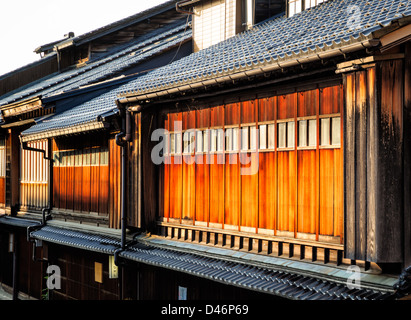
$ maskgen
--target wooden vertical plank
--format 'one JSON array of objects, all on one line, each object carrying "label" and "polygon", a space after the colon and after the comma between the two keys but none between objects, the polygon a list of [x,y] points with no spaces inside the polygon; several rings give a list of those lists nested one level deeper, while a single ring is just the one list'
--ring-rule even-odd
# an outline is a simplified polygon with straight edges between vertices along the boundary
[{"label": "wooden vertical plank", "polygon": [[[82,177],[82,183],[83,181],[82,190],[82,212],[87,213],[89,213],[91,208],[90,207],[91,176],[90,155],[87,151],[83,155]],[[113,181],[113,185],[114,187],[114,183]]]},{"label": "wooden vertical plank", "polygon": [[321,149],[320,152],[320,224],[319,235],[332,235],[334,230],[334,214],[333,210],[334,200],[334,149]]},{"label": "wooden vertical plank", "polygon": [[74,160],[73,151],[71,151],[69,157],[68,155],[68,160],[69,162],[66,168],[66,209],[71,210],[73,210],[74,206],[74,201],[73,197],[74,193]]},{"label": "wooden vertical plank", "polygon": [[224,155],[220,154],[211,154],[210,158],[213,164],[210,163],[209,167],[210,169],[210,218],[209,222],[221,224],[223,223],[224,209],[224,187],[223,183],[222,178],[224,174],[224,168],[223,159]]},{"label": "wooden vertical plank", "polygon": [[378,150],[378,114],[377,89],[376,69],[373,67],[367,70],[367,101],[368,99],[367,117],[368,121],[367,126],[367,136],[368,140],[367,147],[367,222],[367,248],[366,259],[369,261],[375,261],[377,257],[375,238],[376,234],[376,222],[377,200],[378,196],[377,192],[378,170],[378,162],[377,158]]},{"label": "wooden vertical plank", "polygon": [[366,228],[367,214],[367,137],[367,94],[366,71],[356,73],[356,95],[355,114],[356,150],[355,154],[356,162],[356,224],[357,225],[356,254],[357,259],[365,260],[366,256],[367,232]]},{"label": "wooden vertical plank", "polygon": [[322,95],[320,94],[321,90],[317,89],[316,91],[318,99],[318,103],[316,105],[316,195],[315,199],[316,209],[316,225],[315,229],[316,235],[316,240],[319,241],[320,223],[320,148],[319,150],[320,142],[320,117],[319,119],[320,111],[320,106],[322,102]]},{"label": "wooden vertical plank", "polygon": [[348,74],[344,76],[345,100],[345,117],[343,118],[344,128],[344,175],[345,179],[344,188],[344,217],[345,223],[344,238],[345,248],[344,253],[346,258],[351,259],[355,259],[356,255],[356,250],[355,246],[356,238],[356,229],[355,218],[356,214],[355,199],[356,188],[355,181],[355,101],[356,97],[355,86],[356,79],[354,74]]},{"label": "wooden vertical plank", "polygon": [[[99,166],[97,163],[93,163],[90,168],[90,211],[94,213],[98,213],[99,211],[98,204],[99,206],[99,196],[98,198],[99,191],[100,173]],[[93,148],[93,152],[92,157],[97,159],[93,161],[98,161],[99,152],[97,151],[100,149]]]},{"label": "wooden vertical plank", "polygon": [[275,164],[275,152],[261,152],[259,155],[259,200],[259,223],[258,227],[265,229],[274,229],[275,222],[276,204],[276,194],[275,183],[276,179]]},{"label": "wooden vertical plank", "polygon": [[293,152],[284,151],[280,151],[278,154],[278,230],[285,231],[290,231],[294,232],[294,227],[295,223],[294,219],[295,215],[295,183],[294,185],[295,177],[295,160],[295,156]]},{"label": "wooden vertical plank", "polygon": [[99,214],[104,215],[108,214],[108,208],[109,186],[109,166],[107,165],[101,165],[99,169],[99,207],[98,205],[99,210]]},{"label": "wooden vertical plank", "polygon": [[[210,163],[209,167],[210,171],[209,175],[210,177],[210,219],[209,221],[213,223],[222,224],[224,219],[224,180],[221,178],[224,177],[224,155],[221,153],[210,154]],[[224,110],[223,106],[219,106],[211,108],[210,121],[210,127],[220,127],[220,128],[224,126]]]},{"label": "wooden vertical plank", "polygon": [[[182,171],[183,169],[183,191],[182,218],[188,220],[193,220],[195,216],[195,186],[196,188],[195,179],[195,157],[194,153],[183,156]],[[196,126],[196,115],[195,111],[187,111],[182,113],[183,119],[183,130],[193,130]],[[192,131],[185,131],[187,140],[187,133],[191,135]],[[183,152],[184,150],[184,140],[183,142]]]},{"label": "wooden vertical plank", "polygon": [[404,257],[403,268],[411,264],[411,203],[409,200],[409,196],[411,193],[411,89],[411,44],[409,41],[405,46],[404,76],[404,98],[403,121],[404,125],[403,129],[404,149],[404,218]]},{"label": "wooden vertical plank", "polygon": [[[242,152],[240,155],[240,161],[242,169],[242,174],[240,171],[241,187],[241,208],[242,212],[241,219],[241,226],[257,228],[258,208],[258,171],[252,168],[259,165],[258,159],[258,155],[255,150],[251,150],[248,152]],[[257,118],[256,113],[258,110],[258,104],[253,100],[241,103],[241,123],[246,123],[256,125]],[[256,148],[259,148],[255,140],[255,142]]]},{"label": "wooden vertical plank", "polygon": [[108,144],[109,148],[109,196],[108,203],[109,223],[110,227],[113,227],[114,223],[114,198],[113,194],[114,190],[113,166],[114,156],[114,144],[113,146],[114,140],[110,139]]},{"label": "wooden vertical plank", "polygon": [[376,239],[377,242],[378,260],[386,262],[402,262],[403,256],[403,200],[405,196],[403,193],[403,132],[404,128],[403,115],[403,101],[404,97],[403,72],[403,60],[382,61],[380,65],[381,89],[381,109],[379,129],[378,169],[379,167],[378,192],[377,217],[376,216],[378,237]]},{"label": "wooden vertical plank", "polygon": [[[80,212],[81,210],[81,203],[82,187],[82,165],[81,167],[82,162],[80,162],[74,168],[74,199],[73,197],[74,204],[73,209],[76,211]],[[76,154],[77,159],[81,158],[82,161],[82,158],[81,151],[79,151],[77,155]],[[80,161],[78,160],[76,161],[78,162]]]},{"label": "wooden vertical plank", "polygon": [[298,123],[297,119],[298,109],[299,104],[298,101],[298,93],[294,94],[295,98],[294,99],[294,134],[294,167],[295,171],[294,176],[294,180],[295,190],[294,188],[295,195],[294,216],[294,237],[298,236],[297,235],[298,221],[298,153],[297,149],[298,145]]},{"label": "wooden vertical plank", "polygon": [[195,213],[195,191],[196,193],[195,184],[195,168],[194,155],[183,155],[183,162],[182,166],[183,176],[182,182],[183,188],[182,192],[183,196],[182,211],[182,219],[189,220],[193,220]]},{"label": "wooden vertical plank", "polygon": [[315,234],[316,228],[315,220],[316,214],[316,202],[315,200],[317,195],[316,186],[316,150],[300,150],[298,153],[298,214],[297,232],[301,232]]},{"label": "wooden vertical plank", "polygon": [[[258,154],[254,152],[249,153],[241,153],[240,156],[241,167],[246,168],[248,172],[253,174],[242,174],[240,178],[241,180],[241,195],[242,193],[241,202],[242,213],[241,218],[241,226],[256,228],[257,227],[258,205],[258,173],[259,172],[250,167],[258,166]],[[250,161],[250,164],[244,165],[244,164]]]},{"label": "wooden vertical plank", "polygon": [[[53,166],[53,207],[56,208],[60,208],[60,182],[61,180],[59,175],[60,171],[60,166],[56,166],[54,161]],[[54,138],[53,140],[52,138],[52,148],[53,152],[58,151],[58,148]],[[58,161],[60,160],[55,160]]]},{"label": "wooden vertical plank", "polygon": [[333,205],[333,236],[338,237],[343,237],[343,200],[344,202],[343,195],[343,180],[342,169],[343,165],[342,160],[342,149],[336,148],[333,155],[334,161],[333,169],[334,169],[333,175],[334,177],[333,181],[334,183],[333,188],[334,192]]},{"label": "wooden vertical plank", "polygon": [[274,110],[274,126],[275,130],[274,147],[274,162],[275,160],[274,169],[275,173],[274,178],[274,195],[275,193],[274,200],[274,210],[273,217],[274,215],[273,223],[274,235],[278,234],[277,233],[278,225],[278,214],[279,210],[278,205],[279,201],[278,174],[278,161],[277,138],[277,129],[278,107],[278,97],[273,97],[272,102],[272,107]]},{"label": "wooden vertical plank", "polygon": [[210,180],[209,175],[209,166],[206,162],[207,155],[202,154],[196,154],[196,167],[195,180],[196,184],[195,188],[196,190],[195,197],[195,221],[208,222],[209,206],[209,184]]},{"label": "wooden vertical plank", "polygon": [[225,176],[226,180],[225,185],[226,190],[225,193],[225,224],[232,225],[237,225],[239,217],[240,211],[240,205],[241,203],[239,195],[240,195],[240,162],[238,153],[233,153],[229,154],[226,154]]},{"label": "wooden vertical plank", "polygon": [[167,114],[164,123],[164,128],[168,136],[166,140],[167,145],[165,149],[169,152],[164,156],[163,175],[163,186],[162,195],[160,195],[163,199],[163,206],[162,210],[163,214],[163,217],[169,221],[170,213],[170,191],[171,193],[170,184],[170,172],[171,166],[170,145],[170,116],[171,115]]}]

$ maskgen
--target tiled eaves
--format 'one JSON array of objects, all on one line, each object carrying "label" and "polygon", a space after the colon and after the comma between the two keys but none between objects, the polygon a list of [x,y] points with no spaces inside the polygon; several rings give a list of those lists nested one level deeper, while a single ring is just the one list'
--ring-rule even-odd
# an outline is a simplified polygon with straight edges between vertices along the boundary
[{"label": "tiled eaves", "polygon": [[[256,26],[251,30],[243,33],[182,59],[176,63],[166,66],[147,75],[131,83],[118,97],[132,97],[138,99],[146,99],[202,86],[280,69],[295,65],[346,53],[377,45],[378,41],[373,34],[377,31],[390,26],[392,22],[411,15],[411,1],[399,0],[331,0],[318,6],[289,18],[279,17]],[[361,22],[357,28],[350,27],[347,23],[347,9],[351,6],[357,6],[361,14]]]},{"label": "tiled eaves", "polygon": [[[140,62],[139,58],[141,54],[154,49],[168,41],[173,40],[173,35],[178,36],[186,29],[186,24],[180,21],[152,32],[135,40],[133,45],[129,43],[109,52],[107,55],[103,56],[97,60],[91,61],[83,66],[76,68],[72,68],[62,73],[55,73],[42,79],[36,81],[21,88],[0,97],[0,106],[8,104],[34,96],[40,96],[45,97],[65,91],[73,89],[107,77],[114,72],[118,72]],[[191,30],[187,30],[184,34],[184,38],[191,37]]]},{"label": "tiled eaves", "polygon": [[[163,244],[168,240],[158,238],[158,240],[143,235],[136,237],[132,240],[128,239],[127,246],[121,251],[120,235],[106,234],[103,227],[99,231],[80,230],[46,225],[30,232],[30,237],[52,243],[110,255],[116,254],[120,257],[127,260],[160,267],[184,273],[222,283],[279,296],[289,299],[302,300],[383,300],[391,298],[394,290],[383,290],[364,287],[352,288],[348,287],[347,283],[337,282],[295,272],[290,267],[293,262],[282,259],[283,268],[256,265],[251,255],[226,249],[222,254],[219,248],[205,248],[201,250],[194,245],[185,244],[185,248],[179,248],[179,244]],[[239,253],[244,255],[242,262],[236,258]],[[318,275],[325,270],[317,270]]]},{"label": "tiled eaves", "polygon": [[[58,112],[54,115],[42,121],[22,132],[23,140],[48,137],[70,133],[71,128],[75,127],[84,129],[93,127],[98,125],[100,115],[104,113],[109,112],[116,108],[115,100],[117,95],[120,91],[121,86],[119,84],[118,88],[111,89],[101,95],[86,101],[81,101],[77,106],[74,102],[72,108],[62,112]],[[164,51],[176,46],[183,41],[188,41],[191,37],[191,30],[185,32],[183,30],[176,34],[171,34],[170,38],[166,38],[140,50],[134,52],[132,56],[128,55],[118,59],[116,66],[117,70],[130,65],[129,59],[132,59],[134,65],[147,60],[154,55],[157,55]],[[77,82],[76,86],[81,85],[81,82]],[[51,93],[47,98],[52,99]],[[100,124],[99,128],[103,127]]]}]

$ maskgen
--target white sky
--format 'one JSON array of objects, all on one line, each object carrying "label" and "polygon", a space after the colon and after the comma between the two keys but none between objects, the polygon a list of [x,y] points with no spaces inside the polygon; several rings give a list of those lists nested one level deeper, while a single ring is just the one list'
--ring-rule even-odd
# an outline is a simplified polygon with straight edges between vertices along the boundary
[{"label": "white sky", "polygon": [[166,1],[162,0],[46,0],[1,0],[0,7],[0,75],[2,75],[40,59],[40,55],[33,52],[39,46],[64,38],[64,35],[71,31],[77,36],[148,9]]}]

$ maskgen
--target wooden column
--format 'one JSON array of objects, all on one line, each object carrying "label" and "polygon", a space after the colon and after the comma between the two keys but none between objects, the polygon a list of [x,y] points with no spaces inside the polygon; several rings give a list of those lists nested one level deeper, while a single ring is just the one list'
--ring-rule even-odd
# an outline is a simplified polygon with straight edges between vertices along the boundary
[{"label": "wooden column", "polygon": [[345,222],[345,254],[347,258],[370,261],[380,263],[397,263],[402,261],[403,257],[403,149],[403,60],[388,60],[379,62],[376,66],[344,76],[345,98],[344,123],[344,170],[345,182],[344,186]]},{"label": "wooden column", "polygon": [[410,198],[411,192],[411,44],[409,41],[406,45],[405,59],[404,70],[405,68],[404,91],[404,106],[403,123],[404,131],[403,135],[404,139],[404,267],[411,265],[411,202]]}]

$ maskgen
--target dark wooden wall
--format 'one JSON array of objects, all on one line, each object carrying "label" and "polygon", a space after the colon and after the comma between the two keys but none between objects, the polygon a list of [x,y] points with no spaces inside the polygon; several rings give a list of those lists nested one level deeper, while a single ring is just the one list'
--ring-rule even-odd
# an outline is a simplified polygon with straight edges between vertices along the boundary
[{"label": "dark wooden wall", "polygon": [[403,182],[404,128],[408,125],[403,122],[404,74],[404,60],[386,60],[378,63],[375,67],[345,75],[344,82],[346,95],[345,112],[345,177],[345,230],[346,235],[345,252],[347,258],[371,261],[379,263],[397,263],[403,261],[403,250],[404,236],[403,221],[404,186]]},{"label": "dark wooden wall", "polygon": [[405,46],[404,79],[404,112],[403,116],[404,126],[404,131],[403,135],[404,141],[404,265],[407,266],[411,265],[411,42],[408,42]]},{"label": "dark wooden wall", "polygon": [[[57,265],[61,271],[61,289],[57,290],[53,290],[52,296],[52,300],[115,300],[119,299],[118,284],[118,279],[109,279],[109,269],[108,271],[109,256],[104,254],[67,247],[64,247],[50,244],[48,250],[48,258],[51,264]],[[95,281],[95,262],[102,263],[102,283]]]},{"label": "dark wooden wall", "polygon": [[142,179],[141,160],[141,113],[136,113],[133,118],[132,133],[132,139],[128,145],[128,160],[127,175],[129,178],[127,182],[128,183],[127,190],[128,190],[127,197],[128,208],[127,221],[127,226],[137,227],[141,227],[141,210],[142,202],[141,183]]},{"label": "dark wooden wall", "polygon": [[274,300],[278,301],[283,299],[277,296],[266,294],[216,282],[206,279],[171,270],[143,264],[131,263],[125,268],[125,282],[126,284],[124,298],[131,300],[170,300],[168,301],[178,300],[178,286],[187,288],[187,300],[208,300],[212,301],[223,300]]},{"label": "dark wooden wall", "polygon": [[4,94],[20,87],[31,82],[51,74],[58,71],[57,58],[58,57],[54,56],[49,58],[45,58],[32,66],[23,68],[19,71],[8,74],[0,78],[0,96]]},{"label": "dark wooden wall", "polygon": [[[9,233],[14,233],[15,237],[15,247],[17,250],[17,261],[18,265],[17,272],[18,290],[23,293],[37,299],[41,299],[42,290],[45,286],[45,279],[44,281],[45,271],[44,264],[40,262],[36,262],[32,260],[33,252],[32,242],[27,242],[27,232],[26,228],[2,227],[0,231],[0,282],[12,288],[13,282],[13,253],[8,252]],[[36,257],[41,259],[43,253],[42,248],[37,248]]]},{"label": "dark wooden wall", "polygon": [[14,214],[17,212],[20,200],[19,194],[20,188],[20,165],[20,150],[21,148],[19,138],[21,128],[14,128],[8,130],[6,145],[6,207]]},{"label": "dark wooden wall", "polygon": [[0,136],[0,208],[4,208],[5,206],[5,190],[6,192],[5,186],[6,166],[6,137],[4,136]]}]

